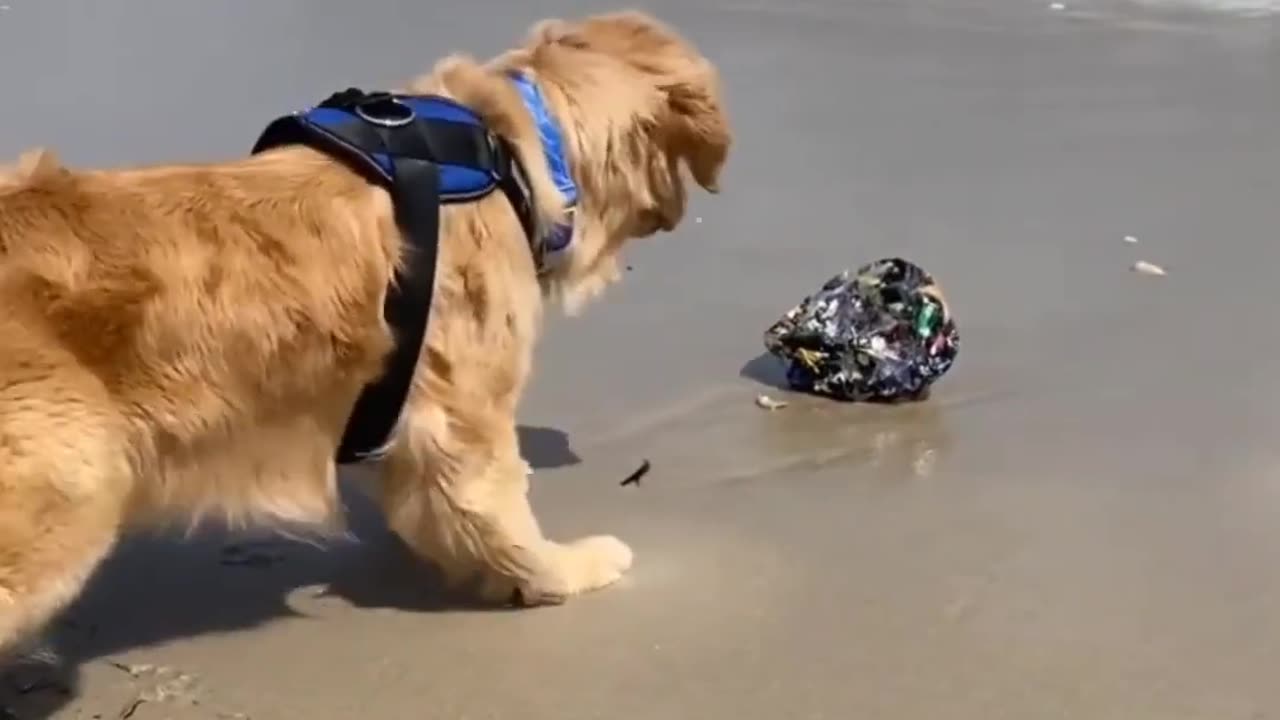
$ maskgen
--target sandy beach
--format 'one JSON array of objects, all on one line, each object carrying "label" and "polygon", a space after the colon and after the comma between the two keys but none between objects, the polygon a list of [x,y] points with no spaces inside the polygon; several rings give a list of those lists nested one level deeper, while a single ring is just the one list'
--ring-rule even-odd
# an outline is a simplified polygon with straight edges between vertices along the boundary
[{"label": "sandy beach", "polygon": [[[53,634],[65,662],[58,686],[0,686],[18,719],[590,720],[1261,720],[1280,716],[1280,392],[1275,273],[1280,264],[1280,21],[1258,1],[1208,11],[1189,2],[986,0],[655,0],[641,5],[680,28],[720,65],[738,140],[718,197],[699,197],[678,232],[635,245],[625,282],[582,318],[551,321],[522,417],[538,512],[553,537],[613,531],[633,545],[638,564],[622,585],[551,609],[477,611],[443,604],[430,575],[400,548],[357,492],[351,492],[352,539],[321,547],[248,538],[136,539],[124,545]],[[614,8],[598,0],[429,2],[9,0],[0,12],[1,157],[38,143],[55,147],[69,165],[113,165],[242,155],[268,120],[348,85],[394,85],[453,49],[487,55],[515,43],[534,19]],[[959,361],[928,402],[899,408],[849,405],[788,394],[760,339],[769,323],[840,269],[899,254],[932,271],[949,294],[961,335]],[[639,486],[618,485],[645,458],[654,468]],[[763,391],[791,404],[768,413],[752,402]],[[1165,278],[1130,272],[1139,259],[1165,267]]]}]

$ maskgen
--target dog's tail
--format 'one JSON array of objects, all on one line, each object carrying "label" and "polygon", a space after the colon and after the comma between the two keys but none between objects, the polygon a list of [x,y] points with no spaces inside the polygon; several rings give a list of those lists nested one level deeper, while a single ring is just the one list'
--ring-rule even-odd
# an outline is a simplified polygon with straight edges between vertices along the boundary
[{"label": "dog's tail", "polygon": [[0,194],[18,190],[62,175],[67,172],[54,151],[43,147],[35,147],[23,152],[14,163],[0,167]]}]

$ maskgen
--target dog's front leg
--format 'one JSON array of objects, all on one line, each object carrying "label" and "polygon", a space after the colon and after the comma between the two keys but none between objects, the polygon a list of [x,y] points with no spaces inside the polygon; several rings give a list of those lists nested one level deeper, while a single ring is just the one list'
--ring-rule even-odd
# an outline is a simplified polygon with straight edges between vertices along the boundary
[{"label": "dog's front leg", "polygon": [[530,605],[560,603],[570,596],[611,585],[631,566],[632,553],[626,545],[612,536],[592,536],[562,545],[544,538],[528,500],[527,466],[519,453],[513,418],[497,412],[450,412],[422,403],[410,408],[397,446],[387,461],[382,503],[391,526],[414,550],[440,566],[451,586],[478,580],[479,594],[487,601],[507,602],[517,595],[520,602]]}]

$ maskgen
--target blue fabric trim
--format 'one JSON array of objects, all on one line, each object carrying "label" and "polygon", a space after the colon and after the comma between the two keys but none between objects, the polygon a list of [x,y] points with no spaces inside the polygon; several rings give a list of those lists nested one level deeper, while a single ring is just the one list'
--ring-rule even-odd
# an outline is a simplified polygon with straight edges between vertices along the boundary
[{"label": "blue fabric trim", "polygon": [[573,228],[572,224],[558,224],[552,228],[543,242],[545,251],[554,253],[566,249],[572,240]]},{"label": "blue fabric trim", "polygon": [[524,74],[512,70],[509,74],[538,130],[550,174],[558,190],[563,194],[570,209],[570,222],[552,227],[547,236],[542,239],[544,265],[550,266],[555,264],[555,256],[568,248],[573,235],[572,213],[578,202],[578,189],[570,171],[563,134],[559,124],[552,115],[537,84]]},{"label": "blue fabric trim", "polygon": [[521,73],[511,71],[510,75],[535,123],[543,146],[551,176],[557,187],[566,198],[570,206],[576,205],[578,200],[578,188],[571,175],[565,149],[565,143],[562,131],[558,123],[553,117],[537,84]]}]

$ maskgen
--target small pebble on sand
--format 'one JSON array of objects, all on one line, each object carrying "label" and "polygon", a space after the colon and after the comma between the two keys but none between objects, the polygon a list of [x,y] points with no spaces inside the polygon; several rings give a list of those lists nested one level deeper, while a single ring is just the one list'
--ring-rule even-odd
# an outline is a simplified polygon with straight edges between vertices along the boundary
[{"label": "small pebble on sand", "polygon": [[1137,237],[1130,235],[1126,235],[1123,239],[1125,243],[1132,244],[1137,244],[1139,241]]},{"label": "small pebble on sand", "polygon": [[703,219],[699,216],[695,218],[695,223],[700,225],[703,221]]},{"label": "small pebble on sand", "polygon": [[788,402],[776,400],[764,394],[761,394],[756,397],[755,403],[759,407],[770,411],[785,408],[788,404]]},{"label": "small pebble on sand", "polygon": [[1160,266],[1146,261],[1138,261],[1131,266],[1131,271],[1141,274],[1159,276],[1163,276],[1167,275],[1166,271]]},{"label": "small pebble on sand", "polygon": [[1054,2],[1049,5],[1049,8],[1054,11],[1062,11],[1066,9],[1066,4],[1058,2]]}]

